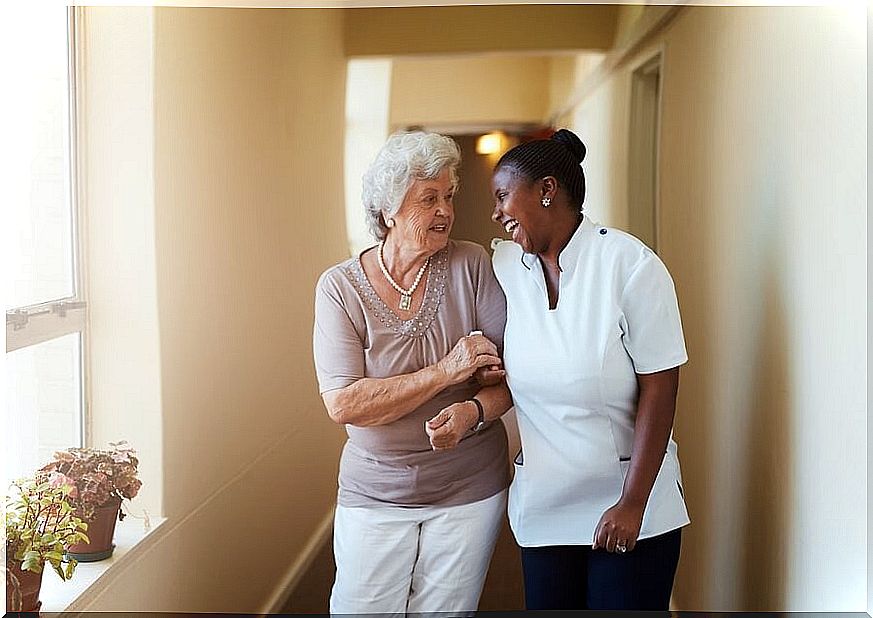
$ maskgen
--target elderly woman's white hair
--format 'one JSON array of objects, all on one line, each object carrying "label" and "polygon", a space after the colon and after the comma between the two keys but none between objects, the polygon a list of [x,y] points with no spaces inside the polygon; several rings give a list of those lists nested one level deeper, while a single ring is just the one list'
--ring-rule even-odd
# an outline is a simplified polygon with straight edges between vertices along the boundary
[{"label": "elderly woman's white hair", "polygon": [[379,240],[384,240],[388,230],[384,218],[396,215],[408,190],[415,180],[436,178],[443,170],[448,169],[452,183],[456,187],[458,183],[458,169],[462,160],[459,146],[450,138],[439,134],[420,131],[394,133],[390,136],[363,177],[362,199],[364,206],[367,225],[373,235]]}]

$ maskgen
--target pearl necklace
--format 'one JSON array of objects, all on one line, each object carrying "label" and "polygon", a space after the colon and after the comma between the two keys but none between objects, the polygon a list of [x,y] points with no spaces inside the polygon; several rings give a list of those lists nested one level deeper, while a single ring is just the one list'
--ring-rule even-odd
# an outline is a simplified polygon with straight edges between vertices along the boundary
[{"label": "pearl necklace", "polygon": [[419,270],[412,285],[409,289],[402,288],[391,276],[385,264],[383,256],[383,251],[384,241],[379,243],[377,255],[378,259],[378,264],[382,273],[393,288],[400,293],[401,297],[399,305],[399,309],[405,311],[410,311],[412,304],[412,297],[420,282],[424,273],[429,265],[430,257],[427,258]]}]

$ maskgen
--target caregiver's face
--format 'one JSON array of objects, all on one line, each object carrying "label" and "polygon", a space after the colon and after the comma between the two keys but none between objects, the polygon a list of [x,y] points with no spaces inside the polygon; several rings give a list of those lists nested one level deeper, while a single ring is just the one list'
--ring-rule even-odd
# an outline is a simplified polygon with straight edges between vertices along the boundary
[{"label": "caregiver's face", "polygon": [[546,210],[542,205],[542,190],[541,183],[528,180],[507,167],[501,167],[492,176],[492,191],[495,201],[495,206],[491,217],[494,222],[499,224],[526,253],[538,253],[548,245],[544,234]]}]

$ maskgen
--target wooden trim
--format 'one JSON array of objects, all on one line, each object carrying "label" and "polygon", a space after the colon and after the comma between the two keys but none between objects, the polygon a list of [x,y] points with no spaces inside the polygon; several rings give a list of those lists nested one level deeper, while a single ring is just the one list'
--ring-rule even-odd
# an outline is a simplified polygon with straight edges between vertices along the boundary
[{"label": "wooden trim", "polygon": [[272,614],[280,613],[321,550],[332,535],[335,507],[332,507],[326,514],[306,544],[280,580],[273,593],[265,604],[263,610],[260,615],[264,616]]}]

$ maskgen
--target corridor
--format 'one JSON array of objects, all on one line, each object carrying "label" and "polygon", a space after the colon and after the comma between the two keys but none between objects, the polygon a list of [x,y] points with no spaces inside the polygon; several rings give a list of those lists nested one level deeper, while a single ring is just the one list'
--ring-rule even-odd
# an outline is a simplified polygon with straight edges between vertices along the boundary
[{"label": "corridor", "polygon": [[[62,289],[7,304],[8,409],[3,434],[7,475],[31,473],[57,448],[127,441],[138,450],[141,487],[117,560],[45,611],[122,612],[325,613],[334,569],[328,530],[336,501],[338,461],[347,433],[327,417],[313,362],[314,289],[321,273],[371,244],[361,211],[361,174],[389,133],[416,127],[454,136],[464,152],[455,236],[485,245],[503,232],[488,219],[494,203],[488,183],[495,161],[512,144],[558,127],[570,128],[586,142],[584,216],[644,239],[667,266],[675,285],[689,361],[682,369],[673,431],[691,523],[684,535],[672,606],[684,612],[873,612],[873,478],[867,398],[867,86],[869,10],[860,4],[792,7],[625,4],[362,6],[355,0],[336,0],[316,8],[291,8],[288,2],[257,3],[270,8],[167,6],[79,6],[28,22],[12,40],[22,64],[10,79],[23,81],[30,70],[24,59],[54,53],[55,110],[33,126],[33,143],[57,142],[37,159],[30,141],[9,162],[17,239],[10,252],[42,240],[58,264],[36,250],[7,288]],[[481,600],[482,611],[522,608],[519,554],[505,525]],[[32,100],[22,95],[13,118],[29,118]],[[48,262],[44,281],[29,281]]]}]

